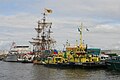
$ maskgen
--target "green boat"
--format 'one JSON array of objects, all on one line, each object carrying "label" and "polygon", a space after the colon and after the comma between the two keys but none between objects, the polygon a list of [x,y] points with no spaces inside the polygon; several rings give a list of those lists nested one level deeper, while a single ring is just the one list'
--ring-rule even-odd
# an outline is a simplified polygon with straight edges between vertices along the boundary
[{"label": "green boat", "polygon": [[120,72],[120,56],[115,56],[117,57],[114,57],[110,59],[106,60],[106,64],[109,69],[115,70],[119,70]]}]

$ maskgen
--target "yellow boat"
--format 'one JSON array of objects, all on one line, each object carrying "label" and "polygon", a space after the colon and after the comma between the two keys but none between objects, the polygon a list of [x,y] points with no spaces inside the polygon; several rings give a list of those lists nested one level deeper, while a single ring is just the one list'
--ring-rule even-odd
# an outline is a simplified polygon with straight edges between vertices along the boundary
[{"label": "yellow boat", "polygon": [[[101,64],[100,59],[98,55],[100,54],[100,49],[95,48],[93,49],[87,49],[87,45],[84,44],[82,38],[82,23],[79,29],[78,27],[78,30],[80,34],[80,44],[75,46],[70,46],[69,43],[66,47],[66,51],[62,52],[60,52],[57,54],[47,58],[48,59],[44,62],[46,63],[45,66],[55,66],[59,67],[57,66],[61,67],[59,66],[65,67],[65,66],[80,67],[100,67],[105,65]],[[97,52],[97,54],[93,54],[96,52]],[[66,43],[68,43],[67,41]]]}]

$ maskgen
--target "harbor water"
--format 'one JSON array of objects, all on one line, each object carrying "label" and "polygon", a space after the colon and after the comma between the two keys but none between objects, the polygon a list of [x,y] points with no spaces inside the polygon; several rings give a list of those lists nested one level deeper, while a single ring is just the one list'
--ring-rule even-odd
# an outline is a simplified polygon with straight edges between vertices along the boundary
[{"label": "harbor water", "polygon": [[42,65],[34,65],[30,63],[29,64],[23,63],[7,62],[0,61],[0,80],[120,80],[120,72],[116,71],[113,71],[105,69],[91,69],[93,70],[89,69],[65,69],[49,68],[45,67]]}]

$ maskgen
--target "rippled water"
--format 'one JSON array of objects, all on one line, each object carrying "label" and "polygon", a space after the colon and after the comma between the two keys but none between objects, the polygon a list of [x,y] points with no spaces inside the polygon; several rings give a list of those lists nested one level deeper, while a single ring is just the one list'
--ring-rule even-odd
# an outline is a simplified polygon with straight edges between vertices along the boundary
[{"label": "rippled water", "polygon": [[0,61],[0,80],[120,80],[120,72],[112,71],[106,69],[100,70],[94,70],[78,69],[61,69],[49,68],[45,67],[42,65],[38,65],[28,64],[18,63],[4,62]]}]

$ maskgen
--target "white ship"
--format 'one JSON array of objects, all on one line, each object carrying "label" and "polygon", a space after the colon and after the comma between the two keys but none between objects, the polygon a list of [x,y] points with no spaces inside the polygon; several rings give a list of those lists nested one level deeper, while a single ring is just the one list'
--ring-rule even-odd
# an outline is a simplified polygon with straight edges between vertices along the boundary
[{"label": "white ship", "polygon": [[23,58],[24,56],[24,54],[26,54],[30,52],[29,46],[22,45],[18,46],[15,45],[15,42],[13,42],[11,47],[7,55],[4,59],[4,61],[9,62],[21,62],[19,60]]}]

